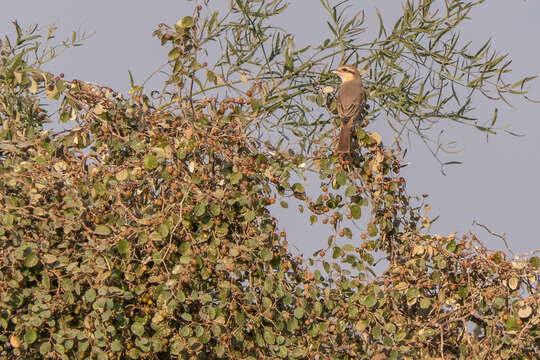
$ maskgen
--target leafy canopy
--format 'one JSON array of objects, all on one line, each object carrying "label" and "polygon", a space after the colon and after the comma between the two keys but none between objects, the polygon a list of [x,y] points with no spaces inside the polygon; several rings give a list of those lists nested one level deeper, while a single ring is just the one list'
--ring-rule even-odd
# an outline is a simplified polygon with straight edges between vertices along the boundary
[{"label": "leafy canopy", "polygon": [[[502,80],[508,63],[486,44],[474,51],[471,43],[460,47],[456,28],[478,1],[405,2],[404,12],[390,32],[381,25],[377,39],[361,43],[363,16],[351,17],[348,0],[333,7],[328,0],[320,3],[328,12],[332,37],[313,47],[295,50],[293,35],[270,25],[271,18],[286,10],[285,1],[233,1],[224,15],[199,6],[175,25],[160,25],[154,34],[170,50],[163,71],[169,75],[161,90],[150,91],[134,83],[128,96],[99,85],[46,72],[40,67],[62,50],[83,40],[76,35],[59,47],[46,47],[53,34],[44,35],[35,27],[26,32],[16,24],[17,38],[4,40],[0,49],[0,298],[1,356],[6,358],[185,359],[349,359],[488,358],[495,352],[502,358],[533,358],[538,351],[538,257],[507,259],[504,253],[486,249],[474,234],[440,236],[429,232],[430,223],[421,200],[408,194],[399,171],[402,165],[400,145],[385,146],[380,135],[366,128],[355,129],[351,156],[338,156],[332,152],[335,105],[329,84],[337,84],[328,74],[329,67],[341,63],[357,64],[367,70],[371,121],[385,116],[399,134],[412,133],[427,139],[436,123],[448,120],[478,126],[468,117],[471,95],[495,90],[501,99],[521,90],[528,78],[509,86]],[[306,262],[290,254],[287,237],[272,214],[276,200],[285,205],[292,196],[300,203],[298,218],[328,225],[329,243]],[[320,190],[306,189],[300,179],[309,172],[320,177]],[[381,275],[374,273],[375,257],[383,254],[389,263]],[[56,121],[72,124],[69,130],[53,131]],[[494,131],[494,121],[480,129]],[[455,91],[460,86],[470,93]]]}]

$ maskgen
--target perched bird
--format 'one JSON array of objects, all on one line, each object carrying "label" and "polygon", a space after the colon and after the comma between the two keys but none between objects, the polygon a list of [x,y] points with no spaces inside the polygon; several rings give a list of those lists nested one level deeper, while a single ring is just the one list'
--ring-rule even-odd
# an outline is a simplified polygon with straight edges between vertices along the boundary
[{"label": "perched bird", "polygon": [[361,78],[361,72],[355,67],[344,65],[331,72],[339,76],[341,80],[341,84],[339,88],[337,99],[337,106],[338,114],[341,119],[341,127],[337,149],[337,153],[348,153],[350,150],[351,134],[351,130],[353,123],[359,122],[364,116],[366,100],[366,92],[363,86]]}]

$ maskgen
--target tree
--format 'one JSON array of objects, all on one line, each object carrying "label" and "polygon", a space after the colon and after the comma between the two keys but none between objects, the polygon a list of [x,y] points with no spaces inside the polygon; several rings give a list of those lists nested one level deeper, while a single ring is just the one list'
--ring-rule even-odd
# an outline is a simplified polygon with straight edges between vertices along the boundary
[{"label": "tree", "polygon": [[[80,80],[68,80],[40,69],[60,49],[43,47],[38,27],[25,32],[16,24],[16,40],[5,39],[1,48],[0,87],[0,189],[1,226],[0,297],[3,358],[218,359],[290,358],[295,359],[350,359],[485,358],[494,353],[505,359],[533,358],[539,349],[538,257],[507,260],[504,252],[487,250],[473,234],[442,236],[428,233],[429,219],[423,211],[423,203],[406,192],[404,179],[400,175],[400,143],[385,146],[379,134],[358,127],[351,156],[333,154],[332,140],[335,104],[328,86],[336,81],[328,76],[328,64],[355,63],[369,71],[370,120],[386,114],[399,133],[409,132],[428,140],[431,127],[446,119],[467,125],[471,94],[495,89],[502,100],[521,89],[530,77],[508,86],[502,78],[508,63],[485,43],[477,52],[459,44],[456,28],[478,2],[446,0],[444,12],[436,12],[434,1],[405,2],[404,13],[390,33],[381,25],[378,38],[369,43],[357,44],[363,17],[347,17],[346,1],[334,6],[324,0],[334,37],[313,48],[294,49],[293,35],[269,25],[268,20],[286,9],[285,1],[233,1],[228,14],[206,13],[201,5],[173,26],[161,24],[154,34],[170,50],[165,68],[169,76],[162,90],[149,91],[133,82],[128,97],[108,88]],[[286,234],[281,231],[269,205],[296,197],[312,223],[321,220],[331,231],[328,246],[305,263],[288,252]],[[320,191],[309,195],[299,180],[309,173],[321,176]],[[384,253],[390,263],[384,274],[373,273],[374,254]],[[53,131],[45,127],[53,121],[73,123],[69,131]],[[366,231],[354,232],[349,223],[364,220]],[[77,45],[80,40],[76,35],[61,46]],[[492,132],[496,121],[476,128]],[[351,243],[338,247],[337,238],[348,238]],[[469,92],[463,96],[453,88],[461,86]],[[221,46],[217,56],[211,44]]]}]

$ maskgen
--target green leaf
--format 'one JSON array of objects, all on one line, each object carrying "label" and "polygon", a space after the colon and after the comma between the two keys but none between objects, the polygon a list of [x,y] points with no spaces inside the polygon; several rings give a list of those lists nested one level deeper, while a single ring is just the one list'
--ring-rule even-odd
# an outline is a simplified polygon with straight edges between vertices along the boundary
[{"label": "green leaf", "polygon": [[111,350],[114,352],[119,352],[123,350],[123,347],[121,342],[117,339],[116,339],[112,341],[111,346]]},{"label": "green leaf", "polygon": [[141,324],[137,322],[136,322],[131,325],[131,330],[133,333],[134,334],[138,336],[142,336],[144,333],[144,326]]},{"label": "green leaf", "polygon": [[213,83],[216,84],[217,84],[217,77],[213,71],[209,70],[208,69],[206,74],[208,81]]},{"label": "green leaf", "polygon": [[194,215],[199,217],[205,214],[206,208],[206,203],[199,203],[195,205],[194,210]]},{"label": "green leaf", "polygon": [[213,324],[211,328],[212,333],[215,337],[219,337],[221,334],[221,327],[219,325],[215,324]]},{"label": "green leaf", "polygon": [[510,317],[505,321],[506,329],[510,331],[515,331],[520,330],[520,325],[517,324],[517,320],[514,316]]},{"label": "green leaf", "polygon": [[294,313],[295,318],[300,319],[303,317],[304,313],[304,309],[300,307],[296,307],[298,308],[295,308]]},{"label": "green leaf", "polygon": [[407,290],[406,295],[407,301],[410,301],[417,298],[420,294],[417,288],[412,287]]},{"label": "green leaf", "polygon": [[96,298],[97,293],[96,293],[95,289],[91,288],[86,291],[84,296],[87,302],[90,303],[94,302],[94,301]]},{"label": "green leaf", "polygon": [[361,208],[359,205],[353,204],[355,205],[351,205],[350,209],[351,215],[354,219],[360,219],[361,215]]},{"label": "green leaf", "polygon": [[469,293],[469,288],[465,286],[463,287],[459,287],[458,289],[458,293],[461,297],[462,299],[466,299],[468,297]]},{"label": "green leaf", "polygon": [[39,260],[38,256],[32,251],[33,252],[31,252],[25,256],[24,262],[25,266],[29,268],[33,267],[38,264]]},{"label": "green leaf", "polygon": [[366,296],[364,300],[364,305],[367,307],[372,307],[377,303],[377,299],[375,295],[371,294],[370,294]]},{"label": "green leaf", "polygon": [[502,297],[495,297],[494,301],[495,305],[499,308],[501,308],[506,305],[506,300]]},{"label": "green leaf", "polygon": [[357,138],[359,141],[367,137],[368,136],[364,129],[361,128],[357,128],[356,133]]},{"label": "green leaf", "polygon": [[316,315],[320,315],[321,314],[323,310],[323,306],[322,306],[321,302],[317,301],[314,306],[314,310],[316,314]]},{"label": "green leaf", "polygon": [[380,327],[378,326],[374,326],[373,331],[372,329],[372,334],[374,338],[378,340],[381,336],[381,331],[382,331]]},{"label": "green leaf", "polygon": [[220,343],[218,344],[217,344],[215,348],[215,352],[218,357],[218,358],[222,358],[225,353],[226,349],[224,345]]},{"label": "green leaf", "polygon": [[453,239],[451,242],[450,240],[446,246],[446,249],[451,252],[454,253],[457,247],[457,245],[455,241]]},{"label": "green leaf", "polygon": [[275,337],[274,335],[269,329],[265,328],[263,335],[265,342],[269,345],[274,345],[275,343]]},{"label": "green leaf", "polygon": [[[279,350],[278,350],[277,354],[280,358],[284,358],[287,357],[288,351],[286,346],[282,345],[283,346],[279,346]],[[279,340],[284,338],[281,336],[279,336],[277,341],[279,345],[280,344],[283,342]]]},{"label": "green leaf", "polygon": [[45,355],[49,353],[51,349],[51,343],[47,342],[45,342],[41,344],[39,349],[40,353],[40,354]]},{"label": "green leaf", "polygon": [[273,252],[266,248],[263,248],[261,252],[261,257],[264,261],[268,261],[272,260],[273,256]]},{"label": "green leaf", "polygon": [[201,338],[199,337],[203,336],[204,332],[204,328],[198,325],[198,326],[195,327],[195,335],[197,338]]},{"label": "green leaf", "polygon": [[354,246],[350,244],[345,244],[344,246],[343,244],[342,250],[346,252],[350,252],[354,251]]},{"label": "green leaf", "polygon": [[326,273],[330,273],[331,267],[330,269],[330,264],[328,262],[324,261],[323,263],[323,267]]},{"label": "green leaf", "polygon": [[407,333],[408,334],[406,330],[403,330],[394,335],[394,338],[396,342],[400,342],[407,337]]},{"label": "green leaf", "polygon": [[[66,112],[62,112],[59,117],[60,122],[64,123],[68,122],[70,117],[70,113]],[[94,112],[97,114],[97,113],[95,110]]]},{"label": "green leaf", "polygon": [[144,165],[147,170],[151,170],[155,169],[158,165],[157,157],[155,155],[151,154],[148,154],[144,156],[143,163]]},{"label": "green leaf", "polygon": [[126,239],[122,239],[118,242],[117,246],[118,250],[121,255],[125,255],[129,253],[129,243]]},{"label": "green leaf", "polygon": [[274,291],[274,283],[272,279],[273,278],[267,277],[265,281],[264,282],[264,290],[269,293],[273,293]]},{"label": "green leaf", "polygon": [[219,214],[220,216],[221,210],[220,206],[216,204],[212,204],[210,207],[210,213],[214,216],[218,216]]},{"label": "green leaf", "polygon": [[267,309],[271,308],[272,304],[273,304],[271,300],[267,297],[263,297],[262,302],[263,305],[265,309]]},{"label": "green leaf", "polygon": [[180,332],[180,333],[182,336],[187,338],[187,337],[191,336],[193,332],[191,328],[190,327],[186,325],[187,326],[183,326]]},{"label": "green leaf", "polygon": [[95,228],[94,232],[99,235],[103,235],[106,236],[111,234],[111,231],[107,225],[99,225]]},{"label": "green leaf", "polygon": [[256,215],[254,211],[250,210],[244,214],[244,220],[248,222],[249,222],[256,218],[255,217]]},{"label": "green leaf", "polygon": [[374,224],[369,224],[368,227],[368,235],[371,237],[375,237],[378,233],[378,229],[376,225]]},{"label": "green leaf", "polygon": [[348,186],[345,192],[345,196],[347,197],[351,197],[355,195],[356,193],[356,188],[353,186]]},{"label": "green leaf", "polygon": [[421,298],[419,304],[422,309],[428,309],[430,307],[431,303],[430,299],[426,298]]},{"label": "green leaf", "polygon": [[391,322],[389,322],[385,324],[384,329],[385,329],[387,333],[393,334],[395,333],[397,329],[396,325]]},{"label": "green leaf", "polygon": [[242,326],[245,324],[245,317],[243,313],[237,312],[234,317],[237,325]]},{"label": "green leaf", "polygon": [[461,358],[466,358],[466,357],[468,354],[468,350],[467,345],[462,343],[462,344],[459,345],[460,355],[463,357]]},{"label": "green leaf", "polygon": [[369,265],[373,265],[374,263],[374,259],[373,255],[369,254],[371,253],[367,253],[364,255],[364,259]]},{"label": "green leaf", "polygon": [[233,173],[229,174],[229,178],[232,185],[237,184],[242,178],[242,174],[240,173]]},{"label": "green leaf", "polygon": [[150,239],[153,241],[158,242],[162,240],[163,238],[163,237],[159,231],[155,231],[150,234]]},{"label": "green leaf", "polygon": [[180,54],[180,52],[179,48],[175,47],[173,49],[169,51],[168,55],[169,59],[173,60],[179,58]]},{"label": "green leaf", "polygon": [[292,318],[290,318],[287,322],[287,329],[291,332],[295,330],[298,325],[298,320],[294,317]]},{"label": "green leaf", "polygon": [[261,101],[259,99],[255,98],[253,100],[252,98],[251,105],[252,109],[254,112],[258,112],[261,107]]},{"label": "green leaf", "polygon": [[37,332],[35,328],[27,328],[25,332],[24,338],[27,345],[29,345],[33,343],[37,340]]},{"label": "green leaf", "polygon": [[538,257],[534,256],[530,258],[529,261],[530,266],[535,269],[538,269],[540,265],[540,261]]},{"label": "green leaf", "polygon": [[305,355],[308,350],[305,349],[307,348],[301,347],[296,347],[291,353],[291,357],[294,358],[292,359],[301,358]]},{"label": "green leaf", "polygon": [[194,20],[191,16],[187,16],[183,18],[176,24],[179,26],[185,28],[190,28],[194,26]]},{"label": "green leaf", "polygon": [[347,180],[347,175],[343,172],[341,172],[336,175],[336,183],[338,186],[338,188],[346,184]]},{"label": "green leaf", "polygon": [[296,184],[293,184],[292,188],[294,192],[303,193],[305,192],[304,186],[303,185],[299,183],[294,183]]},{"label": "green leaf", "polygon": [[167,223],[163,223],[159,226],[158,230],[162,238],[164,238],[168,236],[170,232],[170,229]]}]

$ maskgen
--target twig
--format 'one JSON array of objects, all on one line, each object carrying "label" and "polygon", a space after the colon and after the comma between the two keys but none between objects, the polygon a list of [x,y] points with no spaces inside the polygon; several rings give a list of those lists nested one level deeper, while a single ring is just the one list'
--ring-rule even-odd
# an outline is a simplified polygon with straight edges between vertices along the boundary
[{"label": "twig", "polygon": [[473,220],[472,226],[473,225],[475,225],[481,227],[485,230],[490,234],[499,238],[503,240],[504,243],[506,248],[512,255],[513,256],[515,256],[514,252],[511,250],[506,239],[506,234],[502,234],[502,235],[492,232],[488,227]]},{"label": "twig", "polygon": [[441,358],[444,359],[444,340],[443,327],[441,323],[440,328],[440,350]]}]

